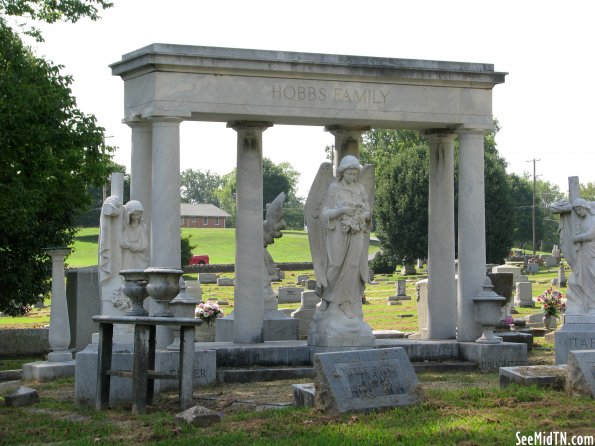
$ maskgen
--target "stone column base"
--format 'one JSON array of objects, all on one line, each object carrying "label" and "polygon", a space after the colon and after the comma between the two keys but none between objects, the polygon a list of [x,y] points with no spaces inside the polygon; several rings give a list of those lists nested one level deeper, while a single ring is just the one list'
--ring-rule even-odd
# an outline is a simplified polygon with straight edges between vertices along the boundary
[{"label": "stone column base", "polygon": [[73,376],[75,375],[75,361],[71,359],[63,362],[55,361],[40,361],[29,363],[23,365],[23,380],[32,380],[42,382],[50,381],[56,379]]}]

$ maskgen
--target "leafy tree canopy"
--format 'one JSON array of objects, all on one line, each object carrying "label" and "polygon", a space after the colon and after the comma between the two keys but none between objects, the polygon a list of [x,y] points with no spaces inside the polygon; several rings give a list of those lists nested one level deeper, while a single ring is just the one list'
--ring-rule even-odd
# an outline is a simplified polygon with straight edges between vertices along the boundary
[{"label": "leafy tree canopy", "polygon": [[[406,259],[411,262],[418,258],[425,258],[427,254],[428,210],[428,145],[423,135],[414,130],[397,130],[375,129],[364,134],[364,146],[361,154],[362,162],[376,165],[376,201],[375,212],[378,237],[387,256],[401,260]],[[511,233],[512,221],[510,216],[511,208],[509,186],[506,171],[506,163],[497,153],[494,135],[499,127],[495,120],[495,130],[486,135],[484,143],[485,149],[486,238],[487,262],[492,263],[501,263],[511,246],[512,240]],[[458,177],[458,140],[455,144],[455,205],[456,207]]]},{"label": "leafy tree canopy", "polygon": [[68,21],[74,23],[83,18],[89,18],[94,21],[99,19],[99,12],[113,6],[113,3],[105,0],[0,0],[0,21],[4,22],[4,16],[18,17],[17,25],[24,29],[26,34],[34,36],[39,41],[44,41],[38,29],[26,25],[23,19],[41,21],[52,24],[58,21]]},{"label": "leafy tree canopy", "polygon": [[216,173],[212,172],[208,170],[204,172],[200,170],[186,169],[181,174],[181,198],[183,203],[208,203],[216,206],[220,206],[220,201],[217,195],[218,190],[222,187],[224,183],[222,177]]},{"label": "leafy tree canopy", "polygon": [[[0,17],[0,148],[0,214],[3,220],[0,230],[0,263],[3,269],[0,279],[0,310],[10,314],[21,314],[49,290],[50,262],[42,249],[54,246],[65,246],[71,243],[75,230],[75,221],[78,215],[90,205],[89,186],[103,186],[112,165],[108,158],[112,148],[103,148],[103,129],[98,126],[94,117],[83,113],[78,109],[70,91],[71,77],[60,74],[60,68],[37,57],[22,43],[18,35]],[[0,14],[15,14],[38,2],[0,1]],[[48,11],[34,12],[42,19],[58,2],[43,2]],[[64,7],[75,2],[59,2],[60,7]]]}]

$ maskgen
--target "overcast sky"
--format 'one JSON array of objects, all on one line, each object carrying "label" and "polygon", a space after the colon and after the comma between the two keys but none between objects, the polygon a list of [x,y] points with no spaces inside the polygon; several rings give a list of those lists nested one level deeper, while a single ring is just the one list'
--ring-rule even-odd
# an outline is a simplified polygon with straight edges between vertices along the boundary
[{"label": "overcast sky", "polygon": [[[107,143],[120,147],[114,160],[130,168],[130,129],[120,122],[123,117],[123,80],[112,75],[108,65],[121,59],[123,54],[155,42],[178,44],[452,61],[492,63],[496,71],[507,72],[506,82],[493,89],[493,114],[502,128],[496,139],[500,154],[508,161],[508,172],[522,173],[534,169],[528,160],[537,159],[537,174],[567,191],[567,176],[578,175],[582,183],[595,182],[595,25],[595,3],[591,0],[498,0],[420,0],[314,1],[166,0],[114,0],[116,6],[102,13],[102,19],[96,22],[84,20],[77,24],[55,24],[43,27],[46,43],[32,45],[38,54],[66,67],[63,72],[74,76],[73,92],[82,111],[95,115],[106,130]],[[288,161],[302,174],[298,192],[305,197],[320,162],[324,161],[324,147],[333,143],[334,138],[319,127],[276,126],[263,133],[264,155],[276,162]],[[236,133],[221,123],[186,122],[181,126],[181,168],[208,169],[223,174],[235,168]]]}]

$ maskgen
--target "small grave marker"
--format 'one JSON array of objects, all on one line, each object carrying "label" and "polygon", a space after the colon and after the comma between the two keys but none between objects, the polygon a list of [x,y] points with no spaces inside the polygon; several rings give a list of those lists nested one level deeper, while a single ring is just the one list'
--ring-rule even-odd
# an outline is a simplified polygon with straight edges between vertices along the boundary
[{"label": "small grave marker", "polygon": [[415,404],[419,401],[418,379],[404,349],[399,348],[363,350],[315,354],[314,360],[315,388],[315,407],[323,411],[333,413],[343,413],[357,411],[366,411]]}]

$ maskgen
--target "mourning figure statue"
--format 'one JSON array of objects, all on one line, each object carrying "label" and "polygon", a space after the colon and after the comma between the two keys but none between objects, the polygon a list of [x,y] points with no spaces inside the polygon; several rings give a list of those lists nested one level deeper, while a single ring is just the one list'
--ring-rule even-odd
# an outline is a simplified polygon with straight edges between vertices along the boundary
[{"label": "mourning figure statue", "polygon": [[560,247],[572,271],[568,280],[567,303],[566,315],[595,315],[595,202],[589,202],[582,198],[576,198],[571,202],[566,200],[557,202],[551,206],[553,211],[560,214]]},{"label": "mourning figure statue", "polygon": [[317,292],[321,298],[310,327],[308,344],[322,346],[367,346],[374,345],[374,338],[370,327],[363,321],[362,300],[365,284],[369,282],[368,256],[369,236],[371,225],[371,212],[374,196],[374,174],[372,166],[361,166],[356,156],[347,155],[340,161],[335,179],[330,163],[322,163],[309,193],[305,208],[305,215],[317,285]]}]

